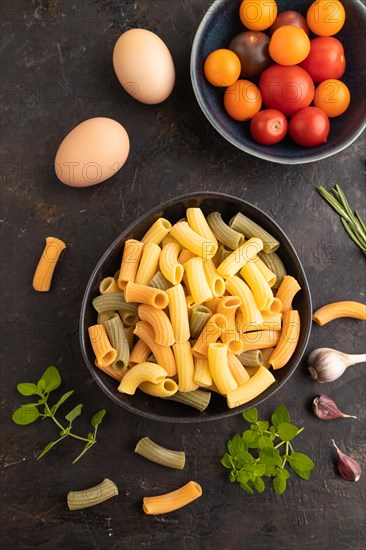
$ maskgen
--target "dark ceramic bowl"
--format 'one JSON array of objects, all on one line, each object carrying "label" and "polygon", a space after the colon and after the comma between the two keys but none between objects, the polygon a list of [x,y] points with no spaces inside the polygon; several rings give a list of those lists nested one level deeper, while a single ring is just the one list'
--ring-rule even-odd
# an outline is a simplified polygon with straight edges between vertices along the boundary
[{"label": "dark ceramic bowl", "polygon": [[[86,288],[81,308],[80,321],[80,342],[84,358],[88,368],[101,389],[115,402],[129,411],[151,419],[169,422],[196,422],[214,420],[231,416],[258,404],[272,396],[279,388],[285,384],[296,368],[305,350],[311,329],[312,309],[310,292],[304,271],[297,255],[285,233],[268,215],[256,207],[242,200],[228,195],[216,193],[195,193],[173,199],[146,213],[122,233],[108,249],[99,261],[91,276]],[[220,211],[227,222],[240,210],[271,233],[281,244],[279,252],[288,272],[298,280],[302,288],[296,297],[294,305],[299,310],[301,319],[301,330],[299,342],[294,355],[284,368],[275,372],[276,382],[258,397],[245,405],[232,409],[228,409],[225,398],[212,392],[211,401],[206,411],[202,413],[178,403],[152,397],[139,391],[133,396],[122,394],[117,391],[118,382],[99,370],[94,365],[94,356],[88,337],[88,326],[95,325],[97,316],[91,302],[99,293],[98,289],[101,279],[115,273],[119,268],[125,241],[131,238],[140,239],[151,225],[162,215],[174,223],[185,216],[185,210],[190,207],[200,207],[205,214],[215,211]]]},{"label": "dark ceramic bowl", "polygon": [[[280,144],[272,146],[263,146],[255,142],[250,135],[248,122],[238,122],[230,118],[223,106],[223,98],[225,89],[212,86],[205,78],[203,68],[205,59],[213,51],[220,48],[227,48],[234,36],[245,30],[239,18],[239,11],[241,0],[216,0],[206,13],[197,31],[192,48],[191,61],[191,77],[195,94],[201,109],[215,129],[228,141],[241,150],[257,157],[274,162],[288,164],[299,164],[320,160],[342,151],[358,138],[366,126],[366,104],[364,98],[364,84],[366,76],[366,66],[364,62],[364,38],[366,34],[366,9],[360,0],[348,0],[343,2],[346,10],[346,22],[343,28],[336,36],[344,46],[347,63],[347,69],[342,79],[351,91],[351,103],[349,108],[342,116],[332,119],[328,142],[315,148],[303,148],[294,143],[288,135]],[[277,0],[278,11],[295,10],[305,15],[313,0]]]}]

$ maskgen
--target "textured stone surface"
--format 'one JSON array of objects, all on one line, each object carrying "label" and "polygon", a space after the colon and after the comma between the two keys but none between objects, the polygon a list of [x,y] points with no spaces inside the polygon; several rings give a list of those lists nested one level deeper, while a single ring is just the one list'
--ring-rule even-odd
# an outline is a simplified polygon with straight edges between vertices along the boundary
[{"label": "textured stone surface", "polygon": [[[3,533],[0,548],[33,549],[175,548],[184,550],[235,549],[362,550],[365,541],[364,476],[357,485],[345,482],[335,473],[331,438],[360,461],[364,460],[365,383],[364,366],[357,366],[327,388],[309,380],[304,361],[285,387],[259,409],[264,417],[283,401],[290,409],[294,422],[307,428],[296,445],[311,456],[317,465],[309,483],[292,476],[285,496],[277,497],[269,487],[263,495],[250,496],[229,483],[219,462],[228,436],[245,428],[241,416],[207,425],[163,425],[128,414],[108,400],[93,382],[82,360],[78,342],[78,315],[84,288],[97,259],[121,231],[143,212],[167,198],[195,190],[224,191],[258,205],[277,220],[295,244],[309,278],[315,307],[340,299],[364,300],[364,258],[345,233],[337,216],[314,191],[315,185],[341,183],[354,208],[365,214],[364,175],[364,136],[337,157],[301,167],[289,167],[263,162],[235,150],[212,129],[196,104],[189,78],[190,47],[200,19],[210,3],[205,0],[101,1],[2,1],[3,114],[1,234],[3,270],[2,374],[1,419],[2,428],[1,485]],[[76,425],[87,432],[87,417],[101,406],[109,410],[100,432],[99,444],[75,466],[70,465],[78,446],[68,441],[40,461],[34,460],[39,449],[58,435],[51,423],[15,427],[9,417],[22,398],[15,391],[16,382],[36,379],[50,363],[58,366],[62,373],[64,390],[76,388],[72,403],[83,402],[85,412]],[[131,155],[125,167],[113,180],[91,189],[77,190],[60,185],[53,172],[53,159],[60,140],[76,123],[93,116],[110,116],[124,124],[131,137]],[[125,30],[136,25],[157,32],[169,46],[177,67],[177,83],[171,98],[159,107],[140,105],[124,92],[114,75],[111,55],[115,40]],[[191,506],[167,516],[147,517],[141,511],[141,497],[173,490],[192,478],[203,485],[203,497]],[[308,349],[329,345],[348,352],[363,352],[364,325],[358,321],[344,320],[313,330]],[[50,294],[37,294],[31,290],[32,276],[46,237],[52,233],[67,242]],[[183,472],[167,471],[132,454],[136,440],[146,435],[166,446],[186,449],[187,465]],[[116,481],[121,495],[91,510],[69,512],[65,503],[68,490],[88,488],[106,477]],[[360,419],[321,423],[311,414],[311,399],[322,390],[335,399],[341,409]]]}]

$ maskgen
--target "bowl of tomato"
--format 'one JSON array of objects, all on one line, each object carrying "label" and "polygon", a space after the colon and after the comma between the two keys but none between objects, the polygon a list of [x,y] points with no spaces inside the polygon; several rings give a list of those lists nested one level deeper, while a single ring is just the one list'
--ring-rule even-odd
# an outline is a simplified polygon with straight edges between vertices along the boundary
[{"label": "bowl of tomato", "polygon": [[204,16],[194,39],[191,56],[191,76],[194,93],[203,112],[215,129],[228,141],[240,150],[269,161],[287,164],[299,164],[320,160],[342,151],[354,142],[366,127],[366,107],[363,90],[366,73],[363,57],[363,40],[366,30],[366,9],[360,0],[338,1],[310,0],[216,0]]}]

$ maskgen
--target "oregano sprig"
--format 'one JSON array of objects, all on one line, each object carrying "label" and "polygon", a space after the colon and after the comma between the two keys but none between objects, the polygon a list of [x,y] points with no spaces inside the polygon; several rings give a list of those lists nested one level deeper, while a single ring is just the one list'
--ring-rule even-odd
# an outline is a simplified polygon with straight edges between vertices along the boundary
[{"label": "oregano sprig", "polygon": [[56,417],[56,413],[61,405],[74,393],[74,389],[63,394],[55,404],[51,406],[48,401],[50,393],[60,387],[61,383],[61,377],[57,368],[53,366],[49,366],[36,384],[32,383],[21,383],[17,385],[18,392],[25,396],[38,396],[38,401],[25,404],[15,410],[12,416],[13,422],[19,425],[27,425],[32,423],[39,419],[49,418],[56,424],[60,431],[59,438],[48,443],[39,454],[37,459],[39,459],[52,449],[55,445],[67,437],[79,440],[85,443],[84,447],[80,454],[74,459],[73,464],[79,460],[97,441],[96,437],[98,428],[102,421],[106,412],[105,408],[99,411],[91,418],[91,426],[95,429],[84,437],[76,434],[72,431],[73,423],[77,417],[82,413],[83,404],[78,404],[64,416],[68,423],[65,427]]},{"label": "oregano sprig", "polygon": [[295,451],[291,441],[305,429],[299,428],[290,423],[290,415],[285,405],[281,405],[272,413],[271,422],[258,420],[258,410],[253,408],[243,413],[244,419],[250,423],[250,428],[241,435],[237,434],[227,442],[227,452],[221,460],[221,464],[230,471],[229,478],[230,482],[238,482],[243,490],[251,494],[255,491],[262,493],[266,487],[262,477],[268,477],[272,478],[273,487],[276,493],[280,495],[286,490],[287,480],[290,476],[287,465],[299,476],[305,480],[309,479],[314,464],[312,460],[304,454]]}]

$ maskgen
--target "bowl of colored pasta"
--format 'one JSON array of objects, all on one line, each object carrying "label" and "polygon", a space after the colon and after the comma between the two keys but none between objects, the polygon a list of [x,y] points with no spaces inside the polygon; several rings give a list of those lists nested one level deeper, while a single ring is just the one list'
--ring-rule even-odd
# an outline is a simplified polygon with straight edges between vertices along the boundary
[{"label": "bowl of colored pasta", "polygon": [[195,422],[219,419],[241,412],[269,398],[284,385],[297,367],[306,348],[311,328],[312,309],[310,291],[302,265],[289,239],[276,222],[258,208],[240,199],[220,193],[194,193],[173,199],[146,213],[122,233],[99,260],[86,287],[80,314],[80,342],[86,365],[99,386],[112,400],[131,412],[156,420],[176,422]]}]

